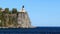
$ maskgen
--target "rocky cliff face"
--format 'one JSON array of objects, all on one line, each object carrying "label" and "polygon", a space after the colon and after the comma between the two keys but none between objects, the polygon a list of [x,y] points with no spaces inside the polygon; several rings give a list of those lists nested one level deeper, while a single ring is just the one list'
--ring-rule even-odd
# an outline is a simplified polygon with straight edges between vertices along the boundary
[{"label": "rocky cliff face", "polygon": [[18,24],[20,25],[19,28],[20,26],[24,28],[25,27],[29,28],[31,25],[31,23],[28,15],[27,12],[19,12],[18,15]]},{"label": "rocky cliff face", "polygon": [[[13,10],[13,13],[5,13],[9,11],[6,10],[5,12],[3,11],[2,10],[2,15],[0,15],[0,27],[4,27],[11,28],[9,27],[14,28],[20,28],[18,27],[26,28],[30,28],[31,26],[31,22],[27,13],[24,9],[24,7],[21,7],[23,8],[19,11],[21,12],[16,12],[16,10]],[[17,13],[14,13],[15,12]],[[2,17],[4,18],[1,18]]]}]

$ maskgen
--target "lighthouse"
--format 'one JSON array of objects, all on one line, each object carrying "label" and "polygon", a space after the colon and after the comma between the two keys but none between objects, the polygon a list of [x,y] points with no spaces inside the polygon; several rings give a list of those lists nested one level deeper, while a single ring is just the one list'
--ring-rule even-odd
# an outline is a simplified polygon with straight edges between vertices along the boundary
[{"label": "lighthouse", "polygon": [[24,8],[24,4],[22,7],[22,8],[18,13],[18,27],[26,28],[30,28],[31,26],[31,22],[27,12]]}]

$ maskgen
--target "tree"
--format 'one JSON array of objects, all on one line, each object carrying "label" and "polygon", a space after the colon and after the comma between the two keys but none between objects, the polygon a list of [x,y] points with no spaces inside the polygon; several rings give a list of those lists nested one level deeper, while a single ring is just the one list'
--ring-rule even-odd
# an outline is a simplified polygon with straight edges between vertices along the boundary
[{"label": "tree", "polygon": [[0,8],[0,12],[2,9],[3,8]]},{"label": "tree", "polygon": [[0,14],[2,14],[2,10],[1,12],[2,8],[0,8]]},{"label": "tree", "polygon": [[9,8],[5,8],[5,13],[9,13]]},{"label": "tree", "polygon": [[[0,21],[2,20],[2,10],[1,12],[2,8],[0,8]],[[0,22],[0,26],[2,26],[1,22]]]},{"label": "tree", "polygon": [[15,8],[13,8],[12,11],[12,13],[17,13],[17,9]]},{"label": "tree", "polygon": [[12,11],[9,11],[9,13],[10,15]]}]

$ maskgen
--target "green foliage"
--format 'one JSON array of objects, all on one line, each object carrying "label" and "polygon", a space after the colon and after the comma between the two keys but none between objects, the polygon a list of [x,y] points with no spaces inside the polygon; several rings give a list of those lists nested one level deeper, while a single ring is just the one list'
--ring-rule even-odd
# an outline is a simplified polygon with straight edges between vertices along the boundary
[{"label": "green foliage", "polygon": [[11,14],[11,11],[9,11],[9,14]]},{"label": "green foliage", "polygon": [[[2,10],[1,12],[2,8],[0,8],[0,20],[2,20]],[[0,25],[1,27],[1,23],[0,21]]]},{"label": "green foliage", "polygon": [[5,13],[9,13],[9,8],[5,8]]},{"label": "green foliage", "polygon": [[1,12],[2,8],[0,8],[0,14],[2,14],[2,10]]},{"label": "green foliage", "polygon": [[[6,10],[2,11],[1,12],[2,8],[0,8],[0,19],[2,22],[1,21],[0,26],[6,26],[6,22],[5,24],[6,20],[5,19],[7,18],[4,17],[6,13],[8,14],[12,14],[17,13],[17,9],[15,8],[12,9],[12,11],[9,11],[9,8],[5,8],[5,9]],[[13,24],[12,21],[16,19],[13,19],[10,15],[9,17],[9,22],[8,23],[9,25]],[[16,24],[15,23],[15,25],[16,25]]]},{"label": "green foliage", "polygon": [[13,8],[12,11],[12,13],[17,13],[17,9],[15,8]]},{"label": "green foliage", "polygon": [[0,8],[1,11],[3,9],[1,8]]}]

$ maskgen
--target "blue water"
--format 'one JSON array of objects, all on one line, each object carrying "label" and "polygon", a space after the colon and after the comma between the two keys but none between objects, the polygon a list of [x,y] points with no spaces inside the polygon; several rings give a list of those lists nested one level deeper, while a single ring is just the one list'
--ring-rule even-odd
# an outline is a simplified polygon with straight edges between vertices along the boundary
[{"label": "blue water", "polygon": [[1,28],[0,29],[0,34],[60,34],[60,27],[39,27],[35,28],[3,28],[5,29]]}]

